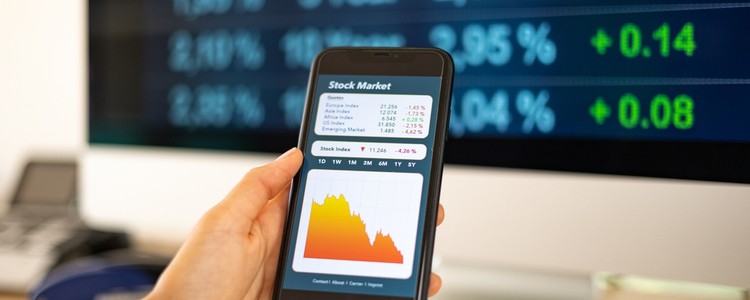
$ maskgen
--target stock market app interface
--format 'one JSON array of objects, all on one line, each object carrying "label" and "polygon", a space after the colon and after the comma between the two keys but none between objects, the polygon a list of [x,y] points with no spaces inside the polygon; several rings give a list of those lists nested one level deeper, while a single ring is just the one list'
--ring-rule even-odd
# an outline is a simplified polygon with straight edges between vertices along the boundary
[{"label": "stock market app interface", "polygon": [[283,286],[284,289],[407,297],[413,296],[416,289],[419,247],[422,243],[425,209],[435,132],[441,77],[393,76],[359,76],[321,75],[318,80],[307,133],[305,159],[300,178],[300,185],[293,222]]}]

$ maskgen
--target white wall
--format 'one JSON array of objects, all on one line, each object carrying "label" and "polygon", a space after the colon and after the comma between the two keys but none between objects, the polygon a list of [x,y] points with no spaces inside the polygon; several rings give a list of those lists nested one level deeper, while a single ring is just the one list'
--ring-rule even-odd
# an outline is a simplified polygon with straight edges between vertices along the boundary
[{"label": "white wall", "polygon": [[4,208],[8,200],[12,195],[17,178],[27,157],[38,154],[50,154],[70,156],[79,152],[85,146],[85,76],[85,3],[79,0],[58,1],[36,0],[0,0],[0,208]]}]

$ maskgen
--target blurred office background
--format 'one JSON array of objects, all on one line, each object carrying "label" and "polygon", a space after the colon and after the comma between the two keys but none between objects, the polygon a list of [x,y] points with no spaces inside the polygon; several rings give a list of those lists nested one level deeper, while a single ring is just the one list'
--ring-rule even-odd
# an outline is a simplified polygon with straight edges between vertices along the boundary
[{"label": "blurred office background", "polygon": [[86,14],[84,1],[66,1],[50,3],[42,1],[1,1],[0,6],[0,24],[3,40],[0,50],[0,89],[2,93],[2,105],[0,111],[0,139],[3,145],[0,149],[0,194],[4,200],[9,199],[14,191],[14,185],[26,159],[34,154],[49,154],[76,155],[86,148],[86,102],[85,37]]},{"label": "blurred office background", "polygon": [[[446,169],[442,200],[448,211],[448,220],[438,231],[436,259],[446,281],[445,299],[494,299],[501,295],[531,299],[578,299],[597,296],[596,290],[610,281],[597,281],[595,274],[634,274],[661,280],[713,284],[703,290],[660,282],[655,291],[707,299],[740,299],[747,296],[738,289],[714,293],[716,286],[750,287],[750,193],[747,156],[741,158],[736,151],[749,148],[750,132],[746,122],[728,122],[733,128],[711,127],[696,137],[683,135],[664,139],[677,144],[654,150],[663,153],[693,153],[707,157],[693,157],[684,169],[634,171],[626,166],[659,165],[660,161],[638,161],[642,156],[628,156],[630,142],[652,141],[658,134],[642,139],[631,132],[608,139],[606,135],[558,136],[545,146],[562,146],[565,151],[597,144],[577,143],[589,139],[606,141],[601,157],[591,157],[596,163],[609,158],[622,169],[596,169],[591,173],[551,171],[529,162],[529,168],[491,161],[492,151],[514,148],[510,153],[521,154],[536,141],[548,142],[539,128],[527,138],[516,133],[507,140],[521,140],[520,144],[496,144],[505,137],[488,131],[496,124],[486,124],[487,129],[454,145],[454,154],[480,144],[497,147],[474,156],[491,159],[485,164],[455,155]],[[7,207],[26,159],[33,157],[76,157],[80,165],[80,209],[85,221],[94,226],[128,231],[137,245],[157,245],[173,250],[185,236],[199,215],[222,196],[246,170],[271,159],[279,152],[231,146],[227,150],[201,149],[160,144],[126,145],[115,143],[90,143],[88,135],[87,26],[87,1],[0,1],[0,197],[2,207]],[[655,8],[658,13],[637,15],[631,19],[643,27],[646,37],[663,22],[670,22],[675,35],[686,20],[718,32],[731,29],[734,40],[722,37],[738,53],[748,53],[748,42],[740,34],[749,28],[728,23],[747,24],[741,17],[749,12],[747,3],[737,2],[689,7],[679,18],[681,1],[665,1],[664,7],[633,8],[646,2],[613,1],[612,6],[624,8],[622,15]],[[713,95],[726,100],[724,109],[738,111],[747,108],[748,74],[747,68],[727,69],[726,74],[687,63],[680,69],[664,63],[653,69],[625,69],[632,62],[618,53],[614,63],[625,71],[591,73],[603,77],[728,78],[736,81],[731,84],[700,83],[685,90],[718,89]],[[729,61],[711,44],[717,40],[697,36],[696,58],[726,66],[749,64],[745,56]],[[475,83],[490,94],[488,79],[476,79],[492,72],[472,73],[470,64],[463,63],[472,80],[456,85],[461,96]],[[598,32],[596,23],[574,38],[592,62],[598,58],[588,39]],[[554,25],[549,37],[556,42],[562,63],[573,65],[563,46],[571,38]],[[562,79],[567,71],[544,67],[537,56],[527,76],[538,78],[549,73]],[[535,34],[549,18],[553,25],[564,23],[542,13],[530,18]],[[705,138],[716,132],[734,132],[733,141]],[[627,17],[618,14],[609,32],[615,36]],[[719,24],[689,18],[704,12],[709,20],[735,20]],[[523,21],[504,14],[500,20],[518,28]],[[583,108],[582,120],[594,124],[586,109],[596,99],[592,96]],[[448,11],[462,1],[433,1]],[[460,33],[472,16],[466,13],[454,28]],[[724,162],[709,172],[703,160]],[[515,90],[526,83],[503,77]],[[638,87],[636,93],[652,96],[655,89]],[[516,45],[515,63],[520,65],[523,49]],[[468,1],[467,7],[480,9],[480,1]],[[547,152],[529,149],[534,155],[555,152],[552,147]],[[700,57],[700,50],[713,51],[710,57]],[[654,281],[644,280],[640,286],[653,287]],[[480,23],[491,23],[492,16],[483,16]],[[574,4],[550,1],[548,6]],[[672,50],[674,58],[685,54]],[[527,162],[535,159],[526,157],[517,160]],[[543,7],[543,1],[528,5]],[[536,84],[535,94],[544,88]],[[515,1],[507,5],[524,6]]]}]

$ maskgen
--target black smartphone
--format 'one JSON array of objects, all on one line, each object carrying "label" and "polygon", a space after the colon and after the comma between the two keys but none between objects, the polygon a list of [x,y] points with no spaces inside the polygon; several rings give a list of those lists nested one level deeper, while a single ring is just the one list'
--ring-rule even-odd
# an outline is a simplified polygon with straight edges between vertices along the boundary
[{"label": "black smartphone", "polygon": [[312,65],[298,147],[304,152],[303,167],[293,180],[289,210],[280,257],[273,299],[426,299],[430,272],[443,164],[443,151],[447,133],[453,75],[453,61],[445,51],[432,48],[328,48],[317,56]]}]

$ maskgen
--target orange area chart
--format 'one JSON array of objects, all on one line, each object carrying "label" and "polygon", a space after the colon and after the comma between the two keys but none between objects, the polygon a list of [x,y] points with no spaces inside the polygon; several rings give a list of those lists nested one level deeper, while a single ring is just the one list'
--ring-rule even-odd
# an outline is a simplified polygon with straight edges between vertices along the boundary
[{"label": "orange area chart", "polygon": [[394,263],[403,264],[403,256],[389,235],[383,235],[379,229],[372,243],[365,230],[366,226],[358,214],[351,213],[349,204],[343,194],[338,197],[328,195],[320,205],[313,200],[311,210],[304,257],[310,258]]}]

